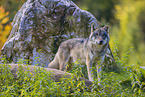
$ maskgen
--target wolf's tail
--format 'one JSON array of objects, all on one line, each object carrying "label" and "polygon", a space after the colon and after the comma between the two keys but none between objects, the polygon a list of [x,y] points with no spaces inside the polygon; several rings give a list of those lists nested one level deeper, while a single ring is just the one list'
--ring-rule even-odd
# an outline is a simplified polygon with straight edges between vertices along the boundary
[{"label": "wolf's tail", "polygon": [[50,68],[59,69],[59,65],[58,54],[56,54],[54,60],[52,61],[48,64],[48,68]]}]

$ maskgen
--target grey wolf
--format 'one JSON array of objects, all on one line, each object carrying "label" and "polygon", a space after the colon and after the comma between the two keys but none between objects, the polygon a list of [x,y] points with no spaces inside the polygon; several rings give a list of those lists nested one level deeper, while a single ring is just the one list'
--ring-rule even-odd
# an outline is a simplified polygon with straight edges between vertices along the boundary
[{"label": "grey wolf", "polygon": [[61,43],[55,56],[53,61],[48,64],[48,68],[53,68],[65,71],[69,70],[68,69],[66,64],[69,63],[77,61],[79,58],[82,64],[83,63],[87,65],[87,67],[88,77],[90,81],[93,81],[92,71],[92,67],[94,63],[95,63],[97,70],[98,81],[99,79],[100,81],[100,72],[102,71],[102,67],[101,65],[104,60],[105,54],[107,51],[108,46],[110,38],[109,37],[109,26],[107,25],[103,26],[105,27],[94,28],[94,24],[92,24],[91,27],[91,33],[89,37],[85,39],[81,38],[76,38],[67,40]]}]

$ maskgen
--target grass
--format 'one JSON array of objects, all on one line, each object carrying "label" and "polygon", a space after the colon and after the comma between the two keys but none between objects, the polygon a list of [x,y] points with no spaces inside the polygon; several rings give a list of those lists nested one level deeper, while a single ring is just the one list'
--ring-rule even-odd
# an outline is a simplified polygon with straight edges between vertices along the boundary
[{"label": "grass", "polygon": [[27,97],[35,97],[33,96],[40,97],[54,97],[67,96],[82,97],[86,96],[90,97],[99,97],[97,96],[106,97],[145,97],[145,70],[140,68],[140,63],[138,62],[135,64],[128,66],[127,64],[127,60],[129,56],[130,53],[128,51],[121,59],[117,57],[116,51],[114,51],[116,62],[119,66],[121,71],[120,73],[110,72],[104,70],[102,73],[101,81],[99,83],[101,85],[98,85],[98,82],[97,78],[93,81],[92,85],[89,87],[86,86],[84,80],[76,80],[76,76],[77,78],[78,79],[81,77],[85,77],[83,70],[85,69],[80,66],[76,65],[75,64],[73,68],[70,72],[74,75],[72,77],[68,78],[62,78],[57,82],[56,82],[50,77],[51,73],[52,72],[48,72],[43,68],[34,69],[35,73],[34,75],[30,72],[29,71],[29,66],[27,69],[28,71],[24,71],[21,65],[18,66],[18,70],[16,73],[18,77],[16,79],[14,76],[11,72],[10,69],[11,68],[5,61],[4,64],[0,64],[0,97],[16,97],[20,96]]},{"label": "grass", "polygon": [[[74,72],[74,76],[70,78],[61,78],[59,82],[55,82],[50,76],[51,73],[42,68],[38,69],[35,70],[35,73],[32,77],[32,73],[28,71],[23,70],[21,65],[19,65],[19,69],[17,73],[18,78],[16,80],[15,78],[10,71],[10,67],[9,65],[1,64],[0,67],[1,72],[0,81],[0,96],[2,97],[7,96],[5,97],[22,96],[26,97],[33,96],[37,96],[48,97],[53,96],[51,97],[62,96],[105,96],[110,97],[115,96],[132,96],[137,96],[141,97],[145,96],[145,82],[144,78],[145,78],[141,73],[143,72],[136,72],[135,73],[134,68],[128,67],[121,73],[116,73],[112,72],[106,73],[104,71],[100,82],[100,86],[99,87],[98,82],[96,79],[93,83],[92,86],[88,87],[85,86],[85,82],[79,80],[77,81],[74,79],[77,74],[78,78],[83,76],[81,68]],[[139,69],[141,68],[137,68],[135,69]]]}]

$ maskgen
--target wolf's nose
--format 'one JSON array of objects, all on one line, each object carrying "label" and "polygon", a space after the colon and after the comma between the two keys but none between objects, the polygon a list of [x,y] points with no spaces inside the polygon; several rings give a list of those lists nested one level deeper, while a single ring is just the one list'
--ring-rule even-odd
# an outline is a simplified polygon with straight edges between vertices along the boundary
[{"label": "wolf's nose", "polygon": [[99,45],[102,45],[103,44],[103,40],[102,39],[99,43]]}]

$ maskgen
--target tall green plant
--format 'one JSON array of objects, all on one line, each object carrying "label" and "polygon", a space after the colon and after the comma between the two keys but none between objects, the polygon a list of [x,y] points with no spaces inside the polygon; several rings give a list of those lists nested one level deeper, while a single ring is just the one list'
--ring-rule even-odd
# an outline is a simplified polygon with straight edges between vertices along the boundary
[{"label": "tall green plant", "polygon": [[120,57],[123,56],[124,52],[126,52],[130,46],[134,47],[134,52],[131,56],[129,62],[131,64],[136,61],[142,61],[144,66],[145,64],[145,62],[143,58],[144,58],[145,54],[145,50],[141,49],[145,47],[145,45],[143,45],[143,39],[141,29],[138,22],[138,17],[143,9],[145,9],[145,1],[143,0],[140,1],[136,0],[131,0],[123,1],[125,0],[120,0],[120,2],[119,4],[115,6],[116,11],[115,14],[115,18],[119,21],[119,25],[118,26],[116,25],[113,26],[110,32],[112,32],[111,37],[111,42],[115,40],[119,40],[119,48],[120,52],[119,53]]}]

